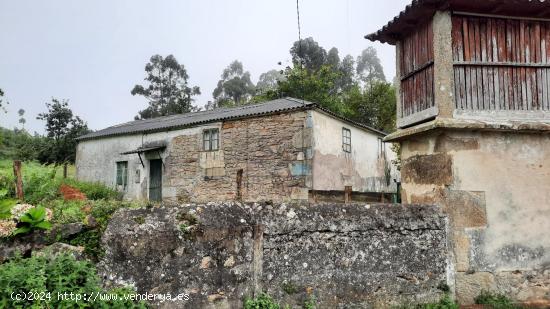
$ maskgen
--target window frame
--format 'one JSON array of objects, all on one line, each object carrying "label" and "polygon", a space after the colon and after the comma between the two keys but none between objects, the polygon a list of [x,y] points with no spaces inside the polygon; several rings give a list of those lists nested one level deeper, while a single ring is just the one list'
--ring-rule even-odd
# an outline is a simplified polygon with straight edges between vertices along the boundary
[{"label": "window frame", "polygon": [[126,190],[128,186],[128,161],[117,161],[116,164],[116,170],[115,183],[117,187],[119,186],[123,187],[123,190]]},{"label": "window frame", "polygon": [[[220,132],[219,128],[209,128],[211,129],[207,129],[203,130],[202,139],[202,150],[205,151],[218,151],[220,148]],[[215,147],[213,147],[214,143],[215,141]],[[217,134],[212,134],[215,133]]]},{"label": "window frame", "polygon": [[352,148],[351,145],[351,130],[345,127],[342,127],[342,150],[346,153],[351,153]]}]

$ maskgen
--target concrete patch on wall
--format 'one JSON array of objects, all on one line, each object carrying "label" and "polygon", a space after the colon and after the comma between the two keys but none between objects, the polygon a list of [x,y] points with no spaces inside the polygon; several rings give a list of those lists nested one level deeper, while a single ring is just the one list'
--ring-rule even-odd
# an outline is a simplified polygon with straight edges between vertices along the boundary
[{"label": "concrete patch on wall", "polygon": [[434,154],[432,155],[417,155],[403,159],[402,168],[401,170],[403,182],[410,183],[419,184],[448,185],[452,183],[452,161],[450,155],[442,154]]}]

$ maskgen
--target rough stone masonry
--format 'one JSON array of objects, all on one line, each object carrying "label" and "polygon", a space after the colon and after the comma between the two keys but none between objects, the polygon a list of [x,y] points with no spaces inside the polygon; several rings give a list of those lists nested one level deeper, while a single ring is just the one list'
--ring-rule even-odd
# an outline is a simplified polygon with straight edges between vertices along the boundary
[{"label": "rough stone masonry", "polygon": [[107,285],[118,284],[133,285],[139,293],[188,293],[190,297],[189,301],[156,303],[160,308],[241,308],[244,297],[251,297],[265,291],[281,303],[297,307],[314,297],[319,308],[380,307],[398,304],[438,300],[447,282],[447,259],[446,219],[435,206],[375,204],[359,204],[343,205],[321,204],[312,206],[226,203],[155,208],[125,209],[118,211],[111,220],[103,238],[106,255],[99,267]]}]

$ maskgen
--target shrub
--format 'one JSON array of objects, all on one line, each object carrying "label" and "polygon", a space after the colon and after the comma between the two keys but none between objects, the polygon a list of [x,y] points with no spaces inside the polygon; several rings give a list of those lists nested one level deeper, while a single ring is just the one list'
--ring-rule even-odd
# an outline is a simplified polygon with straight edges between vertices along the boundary
[{"label": "shrub", "polygon": [[[75,260],[73,256],[66,254],[49,259],[35,256],[25,259],[18,257],[0,265],[0,308],[72,308],[76,307],[97,308],[147,308],[144,302],[134,303],[121,297],[116,300],[105,301],[98,299],[93,302],[89,302],[58,298],[58,294],[72,293],[81,295],[95,293],[111,293],[119,295],[130,293],[129,289],[118,289],[106,291],[100,287],[100,281],[96,273],[95,267],[89,262]],[[46,292],[40,298],[33,300],[27,300],[23,299],[17,300],[12,299],[12,293],[28,293],[30,292],[37,293]]]},{"label": "shrub", "polygon": [[490,308],[499,309],[512,309],[521,308],[513,303],[511,299],[506,296],[502,294],[498,294],[483,290],[475,299],[475,303],[478,304],[488,305]]},{"label": "shrub", "polygon": [[432,303],[421,304],[409,305],[405,305],[395,306],[394,309],[457,309],[460,307],[459,306],[456,302],[452,300],[450,296],[446,293],[439,301],[440,302]]},{"label": "shrub", "polygon": [[428,304],[421,305],[421,307],[419,308],[426,309],[459,309],[459,305],[454,301],[453,301],[449,295],[450,294],[446,294],[443,298],[442,297],[438,303]]},{"label": "shrub", "polygon": [[97,261],[102,257],[104,253],[101,244],[101,236],[106,228],[109,220],[115,211],[121,208],[141,206],[139,203],[135,203],[122,201],[102,200],[88,202],[91,206],[91,214],[95,219],[97,223],[96,227],[92,229],[86,230],[78,234],[73,238],[67,241],[71,244],[84,247],[84,251],[92,260]]},{"label": "shrub", "polygon": [[280,305],[275,302],[270,296],[264,293],[261,293],[257,298],[251,299],[249,298],[245,299],[244,305],[244,309],[281,309]]},{"label": "shrub", "polygon": [[89,202],[77,200],[73,201],[55,200],[47,204],[49,208],[53,209],[53,217],[52,222],[58,224],[64,224],[69,223],[82,222],[86,215],[81,209]]}]

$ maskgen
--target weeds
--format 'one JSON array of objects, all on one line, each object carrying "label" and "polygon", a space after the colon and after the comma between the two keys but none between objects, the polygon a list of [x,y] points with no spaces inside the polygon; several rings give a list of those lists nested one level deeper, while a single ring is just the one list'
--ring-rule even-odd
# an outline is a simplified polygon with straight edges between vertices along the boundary
[{"label": "weeds", "polygon": [[483,290],[480,295],[475,298],[475,304],[481,304],[486,305],[491,308],[498,309],[517,309],[522,308],[514,304],[511,299],[506,296],[502,294],[498,294]]},{"label": "weeds", "polygon": [[[82,303],[69,299],[58,298],[58,294],[72,293],[80,295],[95,293],[109,293],[121,296],[133,292],[128,289],[103,290],[100,285],[100,281],[96,273],[95,267],[91,263],[77,260],[69,254],[64,254],[52,258],[40,257],[35,256],[24,259],[17,257],[5,263],[0,265],[0,308],[66,308],[81,307]],[[134,303],[119,296],[117,300],[104,301],[98,298],[93,304],[93,308],[148,308],[144,302]],[[37,297],[33,299],[26,298],[14,299],[13,295],[20,293],[30,293],[35,293]]]}]

